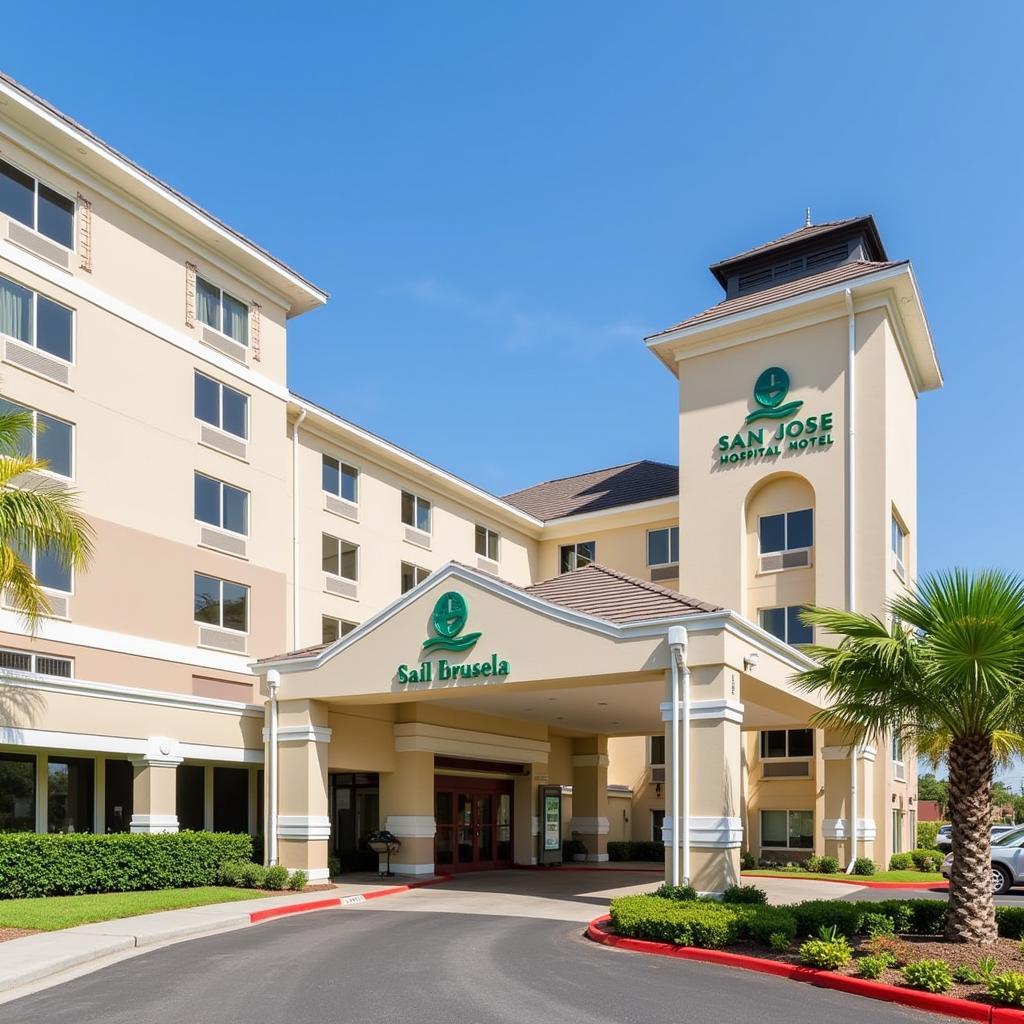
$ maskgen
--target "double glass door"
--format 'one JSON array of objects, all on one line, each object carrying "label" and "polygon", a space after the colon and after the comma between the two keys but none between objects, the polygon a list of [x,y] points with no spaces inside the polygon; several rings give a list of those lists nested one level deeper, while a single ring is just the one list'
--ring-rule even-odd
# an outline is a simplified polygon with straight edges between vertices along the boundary
[{"label": "double glass door", "polygon": [[435,789],[435,818],[436,822],[435,861],[439,868],[450,870],[483,870],[510,866],[512,862],[512,781],[437,777]]}]

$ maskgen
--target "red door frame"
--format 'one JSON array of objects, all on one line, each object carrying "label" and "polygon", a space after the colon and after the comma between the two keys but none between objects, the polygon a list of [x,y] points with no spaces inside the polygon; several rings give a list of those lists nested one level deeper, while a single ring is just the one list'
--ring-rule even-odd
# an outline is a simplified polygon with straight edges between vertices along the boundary
[{"label": "red door frame", "polygon": [[[435,775],[435,804],[439,793],[451,794],[452,821],[449,826],[438,822],[435,843],[435,866],[437,871],[444,873],[501,869],[513,866],[514,848],[514,781],[510,779],[481,778],[465,776]],[[459,847],[458,798],[460,794],[469,795],[471,802],[472,860],[459,862]],[[508,858],[498,858],[498,813],[499,799],[503,794],[509,797]],[[491,859],[480,858],[478,846],[481,828],[491,828]],[[489,822],[477,822],[478,796],[490,796],[492,811]],[[444,863],[436,860],[441,838],[449,839],[448,846],[451,851],[451,863]]]}]

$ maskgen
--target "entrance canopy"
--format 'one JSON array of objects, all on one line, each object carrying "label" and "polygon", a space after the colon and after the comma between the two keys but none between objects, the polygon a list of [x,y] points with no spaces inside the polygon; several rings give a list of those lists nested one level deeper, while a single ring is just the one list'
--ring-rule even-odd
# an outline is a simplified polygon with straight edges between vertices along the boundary
[{"label": "entrance canopy", "polygon": [[260,661],[254,668],[262,677],[279,672],[281,700],[309,699],[335,706],[441,701],[449,708],[544,724],[563,735],[634,735],[661,731],[670,654],[667,639],[670,626],[685,626],[689,639],[687,656],[694,682],[693,699],[742,704],[744,728],[759,728],[803,720],[818,707],[813,698],[796,693],[788,679],[811,664],[803,655],[735,613],[595,564],[523,589],[459,563],[449,563],[338,642]]}]

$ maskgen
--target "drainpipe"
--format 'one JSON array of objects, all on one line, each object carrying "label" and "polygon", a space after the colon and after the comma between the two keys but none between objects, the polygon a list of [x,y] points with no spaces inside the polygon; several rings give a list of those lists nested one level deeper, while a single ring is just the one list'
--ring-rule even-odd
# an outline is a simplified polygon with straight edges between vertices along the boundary
[{"label": "drainpipe", "polygon": [[299,429],[307,414],[303,408],[293,424],[292,458],[293,478],[292,484],[293,490],[292,526],[293,534],[292,570],[293,584],[292,643],[293,650],[299,648],[300,595],[299,580],[299,520],[300,512],[299,489]]},{"label": "drainpipe", "polygon": [[266,857],[268,865],[275,865],[278,861],[277,842],[278,774],[278,691],[280,683],[280,672],[271,668],[267,674],[267,681],[270,709],[270,717],[268,755],[268,803],[266,829]]},{"label": "drainpipe", "polygon": [[[671,656],[671,762],[673,770],[672,791],[671,874],[673,885],[680,885],[680,844],[682,848],[682,881],[688,885],[690,878],[690,788],[689,767],[690,705],[690,674],[686,659],[687,631],[683,626],[671,626],[668,632],[668,640]],[[680,676],[682,680],[682,730],[680,730]],[[680,765],[680,731],[682,731],[682,760]]]},{"label": "drainpipe", "polygon": [[[848,611],[854,611],[856,606],[855,556],[856,550],[855,469],[855,358],[856,334],[855,313],[851,288],[843,290],[847,313],[848,334],[846,380],[846,559],[847,566],[846,585],[846,603]],[[846,873],[851,874],[857,855],[858,788],[857,783],[857,750],[859,741],[855,740],[851,746],[850,763],[850,857]]]}]

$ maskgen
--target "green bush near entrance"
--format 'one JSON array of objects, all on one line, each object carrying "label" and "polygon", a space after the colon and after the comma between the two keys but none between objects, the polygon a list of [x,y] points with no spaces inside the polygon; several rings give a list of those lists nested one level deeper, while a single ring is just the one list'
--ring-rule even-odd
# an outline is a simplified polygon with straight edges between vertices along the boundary
[{"label": "green bush near entrance", "polygon": [[218,883],[221,866],[227,861],[250,861],[252,857],[252,837],[244,834],[191,832],[161,834],[50,834],[18,833],[0,834],[0,899],[213,886]]},{"label": "green bush near entrance", "polygon": [[663,842],[649,841],[617,841],[607,843],[608,856],[610,861],[650,861],[663,862],[665,858],[665,846]]},{"label": "green bush near entrance", "polygon": [[934,850],[936,847],[936,839],[939,828],[946,822],[918,822],[917,827],[916,845],[918,849],[925,850]]}]

